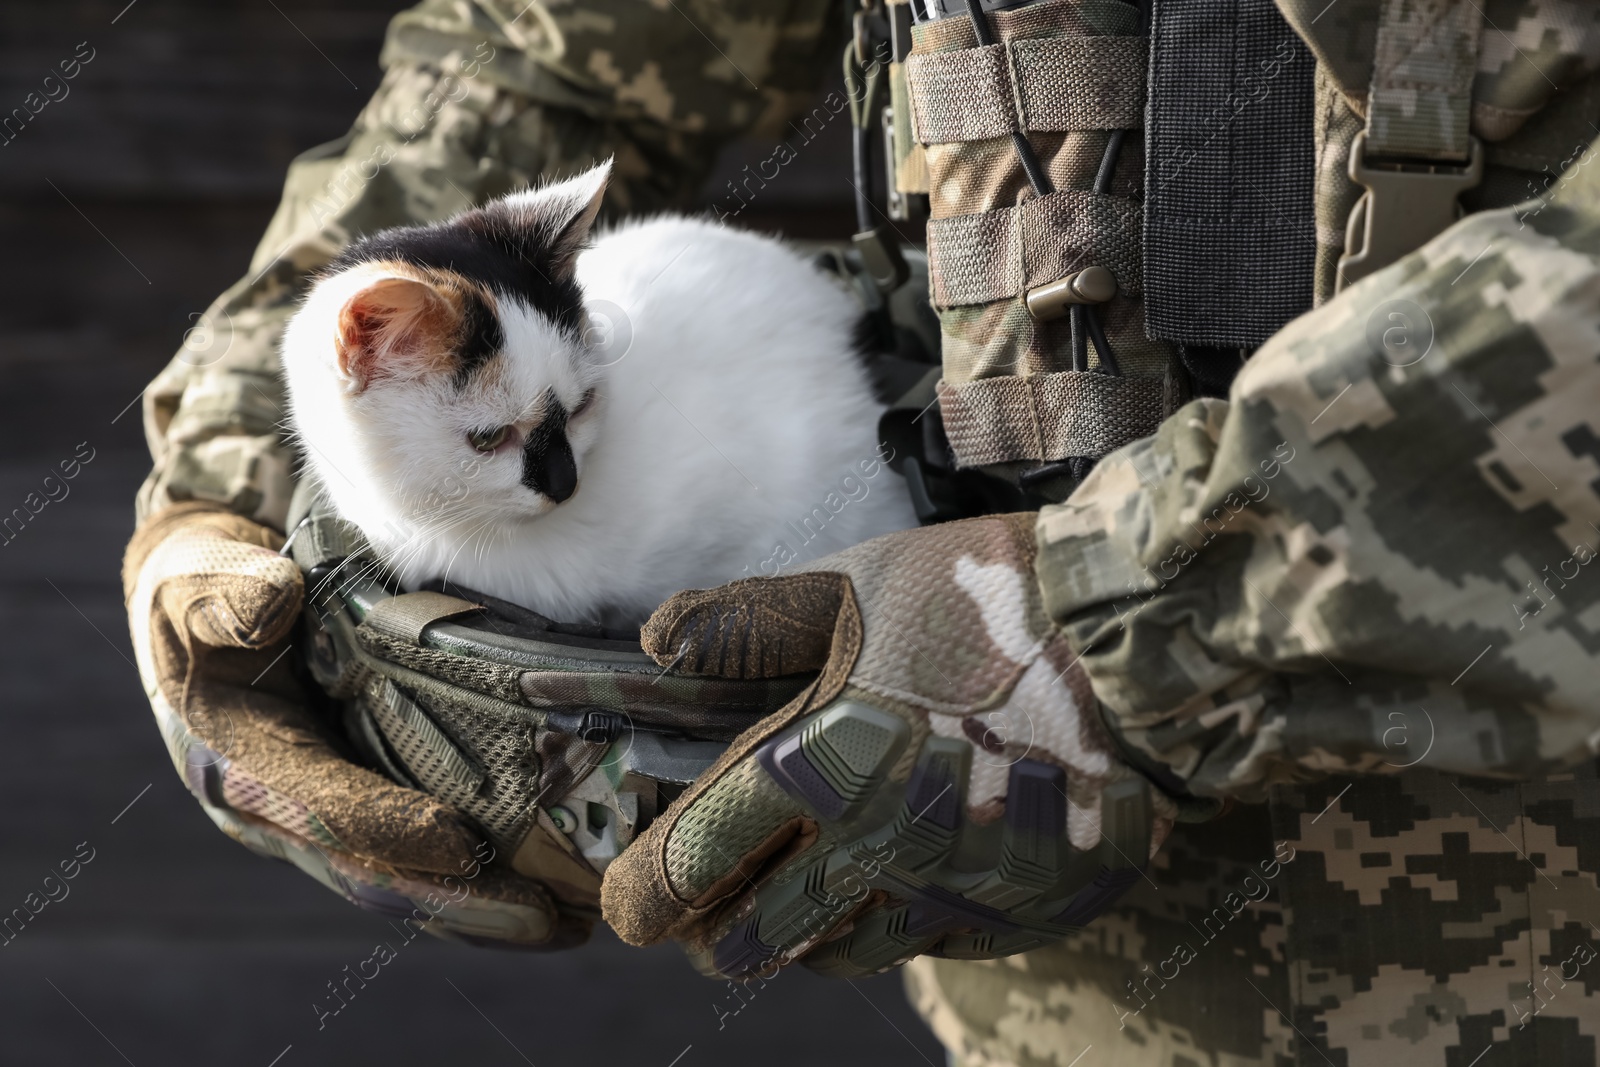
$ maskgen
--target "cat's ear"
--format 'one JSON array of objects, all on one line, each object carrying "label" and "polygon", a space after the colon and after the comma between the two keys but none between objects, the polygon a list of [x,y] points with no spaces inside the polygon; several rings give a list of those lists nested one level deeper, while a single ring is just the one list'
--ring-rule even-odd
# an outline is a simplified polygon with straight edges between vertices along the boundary
[{"label": "cat's ear", "polygon": [[389,276],[375,279],[346,300],[338,315],[336,349],[339,370],[353,393],[363,392],[373,381],[385,378],[409,378],[448,367],[452,359],[451,344],[459,325],[460,315],[455,305],[430,284],[412,278]]},{"label": "cat's ear", "polygon": [[515,228],[541,245],[558,274],[567,275],[572,272],[577,256],[587,241],[600,208],[612,171],[612,160],[608,159],[571,179],[507,196],[500,202]]}]

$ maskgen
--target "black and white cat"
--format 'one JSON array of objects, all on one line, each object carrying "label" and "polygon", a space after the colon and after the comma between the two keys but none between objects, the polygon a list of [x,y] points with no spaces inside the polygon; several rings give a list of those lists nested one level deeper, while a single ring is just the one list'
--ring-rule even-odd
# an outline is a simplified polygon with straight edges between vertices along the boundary
[{"label": "black and white cat", "polygon": [[409,588],[439,576],[563,620],[638,623],[672,592],[774,571],[775,551],[806,531],[808,558],[916,523],[901,481],[883,469],[875,434],[879,412],[851,336],[859,309],[845,289],[775,240],[696,219],[668,216],[630,223],[588,240],[610,172],[609,162],[565,182],[511,195],[437,224],[384,231],[354,243],[323,273],[285,333],[282,356],[294,427],[309,467],[338,514],[356,525]]}]

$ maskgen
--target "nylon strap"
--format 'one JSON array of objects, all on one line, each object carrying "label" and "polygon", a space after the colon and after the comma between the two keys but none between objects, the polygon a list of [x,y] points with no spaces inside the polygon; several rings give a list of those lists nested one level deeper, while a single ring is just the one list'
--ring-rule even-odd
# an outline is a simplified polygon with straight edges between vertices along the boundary
[{"label": "nylon strap", "polygon": [[987,46],[908,57],[906,71],[915,139],[927,145],[1005,137],[1015,130],[1049,132],[1138,128],[1143,125],[1146,42],[1141,36],[1069,36],[1009,41]]},{"label": "nylon strap", "polygon": [[945,432],[963,467],[1022,461],[1057,461],[1073,456],[1100,456],[1151,432],[1168,413],[1171,385],[1166,378],[1117,376],[1092,372],[1071,371],[1027,376],[995,377],[957,384],[940,382],[938,390]]},{"label": "nylon strap", "polygon": [[1469,158],[1472,90],[1483,18],[1480,5],[1471,0],[1384,0],[1377,33],[1373,74],[1368,100],[1366,153],[1371,157],[1463,162]]},{"label": "nylon strap", "polygon": [[365,618],[365,625],[384,636],[414,644],[419,643],[424,629],[435,622],[480,610],[480,606],[465,600],[436,592],[424,591],[392,597],[376,604]]},{"label": "nylon strap", "polygon": [[1137,201],[1067,189],[1027,200],[1019,206],[929,221],[927,240],[933,303],[940,308],[1001,301],[1094,264],[1108,268],[1116,278],[1121,294],[1136,295],[1143,289],[1142,235],[1142,207]]},{"label": "nylon strap", "polygon": [[484,774],[467,761],[454,744],[421,708],[385,678],[376,699],[369,701],[367,705],[377,726],[406,765],[406,770],[429,791],[437,792],[449,799],[458,796],[470,797],[477,794],[484,782]]}]

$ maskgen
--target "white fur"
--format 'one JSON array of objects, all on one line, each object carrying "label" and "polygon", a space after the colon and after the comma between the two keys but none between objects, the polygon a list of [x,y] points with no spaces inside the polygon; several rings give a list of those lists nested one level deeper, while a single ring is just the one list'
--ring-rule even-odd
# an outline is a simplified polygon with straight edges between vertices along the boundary
[{"label": "white fur", "polygon": [[[603,300],[624,309],[632,347],[612,366],[616,353],[575,345],[542,316],[509,301],[501,302],[505,369],[460,392],[444,377],[379,381],[358,392],[339,374],[333,341],[339,309],[363,284],[359,268],[320,282],[286,333],[283,354],[293,422],[311,470],[339,514],[357,524],[409,589],[439,576],[564,620],[640,623],[670,593],[773,571],[774,547],[784,541],[811,558],[915,523],[901,479],[885,468],[863,480],[861,463],[876,464],[878,413],[850,337],[858,306],[842,288],[778,242],[701,220],[665,216],[605,232],[577,261],[577,277],[590,309]],[[535,417],[543,392],[552,387],[572,411],[590,386],[598,388],[596,404],[568,426],[579,477],[577,493],[559,505],[520,484],[522,458],[516,449],[484,457],[465,442],[468,432]],[[803,550],[794,529],[848,475],[869,488],[864,497],[846,503]]]}]

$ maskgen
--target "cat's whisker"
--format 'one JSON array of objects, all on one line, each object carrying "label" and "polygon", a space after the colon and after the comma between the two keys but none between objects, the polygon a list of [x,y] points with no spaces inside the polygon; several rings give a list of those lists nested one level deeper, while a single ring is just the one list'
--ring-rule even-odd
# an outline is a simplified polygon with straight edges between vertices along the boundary
[{"label": "cat's whisker", "polygon": [[444,569],[443,579],[447,580],[457,558],[464,549],[471,543],[471,539],[477,531],[487,528],[493,519],[485,519],[462,543],[451,557]]}]

